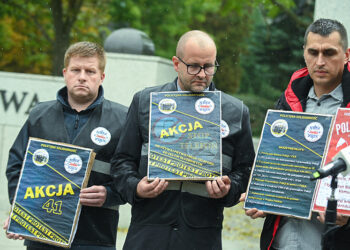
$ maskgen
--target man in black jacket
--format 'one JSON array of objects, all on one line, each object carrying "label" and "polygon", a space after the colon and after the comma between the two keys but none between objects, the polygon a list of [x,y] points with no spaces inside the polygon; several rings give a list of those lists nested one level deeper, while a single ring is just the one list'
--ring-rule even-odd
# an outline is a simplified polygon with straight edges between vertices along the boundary
[{"label": "man in black jacket", "polygon": [[[81,190],[80,197],[82,208],[76,234],[71,249],[109,249],[115,249],[117,228],[119,215],[117,207],[124,202],[118,194],[114,192],[110,172],[110,161],[115,150],[126,115],[127,109],[121,105],[104,99],[102,84],[105,77],[104,71],[106,60],[103,48],[97,44],[89,42],[80,42],[70,46],[65,53],[63,75],[67,86],[58,91],[57,100],[40,103],[34,107],[10,150],[6,173],[8,181],[9,200],[13,201],[29,136],[77,145],[93,149],[96,153],[95,162],[90,177],[87,188]],[[25,240],[25,244],[29,250],[44,249],[62,249],[37,242]],[[21,237],[13,234],[7,234],[8,238],[16,239]],[[8,220],[4,224],[4,229],[8,228]],[[102,133],[106,135],[101,139],[98,135]]]},{"label": "man in black jacket", "polygon": [[221,236],[224,207],[229,207],[237,204],[241,192],[246,188],[254,156],[254,151],[251,134],[248,108],[239,100],[222,92],[222,129],[223,133],[222,144],[223,176],[215,180],[198,183],[188,182],[170,182],[157,178],[149,183],[147,179],[147,162],[149,135],[149,116],[150,92],[177,91],[201,92],[206,90],[213,91],[215,87],[212,79],[217,67],[216,56],[216,45],[209,35],[201,31],[189,31],[182,36],[177,44],[176,55],[172,58],[174,67],[178,74],[178,78],[171,82],[164,85],[145,89],[135,94],[128,113],[126,124],[120,139],[115,157],[112,162],[112,173],[117,190],[132,206],[132,218],[127,237],[123,249],[137,250],[158,249],[184,249],[218,250],[222,248]]},{"label": "man in black jacket", "polygon": [[[296,71],[292,76],[287,88],[278,101],[276,109],[293,111],[314,113],[335,114],[338,107],[350,107],[350,71],[348,43],[346,31],[343,25],[337,21],[328,19],[319,19],[310,25],[306,31],[304,39],[304,57],[307,67]],[[266,217],[261,237],[261,249],[286,249],[291,250],[308,249],[321,249],[321,241],[324,228],[324,213],[317,214],[313,213],[311,221],[266,214],[256,209],[249,209],[245,213],[253,218]],[[341,226],[335,235],[336,239],[333,244],[334,249],[349,249],[350,241],[349,242],[350,231],[348,224],[348,217],[337,215],[337,219],[336,223]]]}]

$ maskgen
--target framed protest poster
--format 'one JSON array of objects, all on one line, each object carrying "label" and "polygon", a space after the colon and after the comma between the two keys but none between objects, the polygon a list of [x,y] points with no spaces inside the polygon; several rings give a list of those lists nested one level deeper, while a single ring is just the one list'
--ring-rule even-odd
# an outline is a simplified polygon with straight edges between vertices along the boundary
[{"label": "framed protest poster", "polygon": [[74,237],[81,208],[79,201],[79,195],[82,188],[86,187],[95,155],[92,149],[30,137],[27,147],[18,184],[10,215],[10,222],[7,232],[18,234],[27,239],[33,240],[66,248],[70,247]]},{"label": "framed protest poster", "polygon": [[[324,165],[325,165],[331,162],[333,157],[340,151],[346,147],[350,146],[350,109],[344,108],[339,108],[335,117],[331,133]],[[338,200],[337,205],[337,213],[350,216],[350,175],[344,177],[342,174],[339,174],[337,178],[338,178],[338,187],[335,193],[335,198]],[[325,211],[327,206],[328,199],[331,193],[331,189],[330,185],[332,176],[328,176],[320,180],[317,185],[314,205],[312,210],[319,211]]]},{"label": "framed protest poster", "polygon": [[185,92],[154,92],[150,94],[150,110],[149,133],[148,162],[148,179],[152,180],[157,177],[170,180],[211,180],[222,175],[221,156],[221,136],[220,132],[221,110],[221,91],[208,91],[199,93]]},{"label": "framed protest poster", "polygon": [[322,115],[284,111],[268,110],[265,120],[256,156],[248,187],[244,208],[256,208],[267,213],[296,217],[306,219],[310,219],[314,192],[316,183],[310,180],[311,174],[321,166],[328,139],[333,115]]}]

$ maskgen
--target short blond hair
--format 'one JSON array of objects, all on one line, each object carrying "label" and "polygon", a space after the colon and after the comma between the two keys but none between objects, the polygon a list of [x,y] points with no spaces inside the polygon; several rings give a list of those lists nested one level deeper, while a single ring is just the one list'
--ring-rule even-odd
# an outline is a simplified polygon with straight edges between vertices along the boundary
[{"label": "short blond hair", "polygon": [[84,57],[92,57],[97,56],[97,57],[99,61],[99,69],[103,72],[104,72],[106,63],[106,57],[104,49],[98,44],[92,42],[84,41],[82,42],[74,43],[66,50],[64,58],[64,67],[67,68],[69,64],[71,58],[75,56]]}]

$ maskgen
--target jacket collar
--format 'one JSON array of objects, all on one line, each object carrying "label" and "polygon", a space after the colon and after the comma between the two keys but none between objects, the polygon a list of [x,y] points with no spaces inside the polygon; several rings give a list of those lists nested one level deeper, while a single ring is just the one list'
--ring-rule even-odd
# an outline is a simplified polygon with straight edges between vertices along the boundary
[{"label": "jacket collar", "polygon": [[[286,101],[293,111],[297,111],[301,112],[305,110],[306,102],[308,94],[310,89],[313,85],[313,81],[310,76],[307,68],[303,68],[293,73],[287,88],[284,93]],[[342,79],[343,101],[342,107],[350,107],[350,61],[344,65],[344,69]]]},{"label": "jacket collar", "polygon": [[[57,101],[61,103],[66,109],[72,110],[71,106],[69,105],[68,100],[67,87],[62,87],[57,93]],[[104,91],[102,86],[100,86],[98,91],[98,95],[94,102],[85,109],[84,111],[92,110],[93,109],[97,106],[103,102],[104,98]]]}]

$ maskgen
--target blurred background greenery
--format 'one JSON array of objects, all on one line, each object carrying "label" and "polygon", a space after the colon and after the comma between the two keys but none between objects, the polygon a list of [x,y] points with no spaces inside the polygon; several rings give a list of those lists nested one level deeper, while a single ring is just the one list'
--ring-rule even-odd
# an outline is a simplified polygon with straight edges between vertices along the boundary
[{"label": "blurred background greenery", "polygon": [[267,108],[273,108],[275,102],[287,85],[292,72],[304,66],[302,54],[303,37],[306,28],[313,20],[314,0],[175,0],[55,0],[28,1],[22,0],[1,0],[0,5],[0,71],[55,75],[61,75],[64,52],[71,43],[84,40],[94,41],[102,44],[108,35],[114,30],[125,27],[135,28],[144,31],[155,43],[155,55],[171,59],[175,52],[176,43],[181,34],[192,29],[204,30],[213,36],[218,48],[218,61],[221,66],[214,79],[218,88],[243,100],[250,108],[253,135],[259,137]]}]

